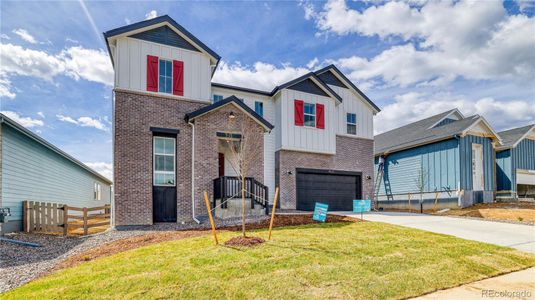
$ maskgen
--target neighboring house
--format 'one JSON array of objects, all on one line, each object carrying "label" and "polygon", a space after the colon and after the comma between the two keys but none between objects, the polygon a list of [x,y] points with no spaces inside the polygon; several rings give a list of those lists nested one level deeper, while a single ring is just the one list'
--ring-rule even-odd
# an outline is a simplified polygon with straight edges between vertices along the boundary
[{"label": "neighboring house", "polygon": [[384,171],[380,177],[379,198],[379,207],[390,208],[407,208],[408,193],[411,193],[412,204],[417,205],[420,198],[420,191],[423,190],[424,203],[427,207],[433,204],[437,192],[441,207],[466,207],[475,203],[490,202],[494,201],[495,182],[494,145],[499,142],[499,137],[483,117],[477,115],[465,117],[456,109],[445,112],[375,136],[376,173],[379,167],[379,162],[384,161]]},{"label": "neighboring house", "polygon": [[[311,210],[316,201],[329,203],[332,209],[352,209],[352,199],[372,198],[373,182],[373,117],[380,109],[334,66],[309,73],[267,91],[232,86],[211,82],[221,57],[168,16],[162,16],[116,29],[104,33],[115,71],[114,94],[114,133],[115,225],[151,224],[164,221],[177,222],[196,220],[196,216],[206,214],[202,192],[207,191],[212,201],[228,196],[229,191],[238,187],[231,177],[237,174],[230,164],[229,142],[241,142],[242,136],[239,124],[246,122],[253,130],[252,137],[263,139],[261,155],[257,156],[249,176],[251,184],[248,188],[258,190],[272,202],[276,185],[280,189],[280,208]],[[254,199],[252,206],[257,205],[268,206],[264,199]]]},{"label": "neighboring house", "polygon": [[66,204],[79,207],[92,207],[110,204],[111,192],[111,181],[24,127],[0,113],[0,207],[11,209],[11,216],[7,218],[8,222],[0,226],[3,233],[22,230],[22,202],[26,200]]},{"label": "neighboring house", "polygon": [[530,125],[501,132],[498,133],[502,139],[502,144],[497,148],[496,159],[497,171],[496,175],[497,179],[497,197],[502,198],[524,198],[528,197],[535,198],[535,124]]}]

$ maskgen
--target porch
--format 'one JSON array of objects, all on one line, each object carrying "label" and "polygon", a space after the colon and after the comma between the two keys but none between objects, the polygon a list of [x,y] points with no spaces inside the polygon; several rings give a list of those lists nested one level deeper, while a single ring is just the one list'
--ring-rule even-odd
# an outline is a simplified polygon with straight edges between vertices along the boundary
[{"label": "porch", "polygon": [[[233,218],[241,216],[242,212],[242,179],[236,176],[222,176],[213,180],[213,197],[211,203],[211,208],[215,213],[215,218],[226,219]],[[268,214],[269,196],[268,187],[252,177],[245,177],[245,206],[246,216],[258,216]]]}]

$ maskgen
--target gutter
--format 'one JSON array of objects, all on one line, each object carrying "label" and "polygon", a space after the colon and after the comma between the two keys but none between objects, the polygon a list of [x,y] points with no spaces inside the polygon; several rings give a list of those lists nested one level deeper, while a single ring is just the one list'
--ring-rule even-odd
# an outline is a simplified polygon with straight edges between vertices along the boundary
[{"label": "gutter", "polygon": [[198,224],[202,223],[196,218],[195,213],[195,201],[194,194],[195,196],[194,186],[195,170],[194,172],[195,152],[195,144],[194,139],[195,131],[195,127],[194,123],[190,122],[187,123],[192,127],[192,139],[191,143],[192,147],[191,162],[191,191],[192,211],[192,219]]}]

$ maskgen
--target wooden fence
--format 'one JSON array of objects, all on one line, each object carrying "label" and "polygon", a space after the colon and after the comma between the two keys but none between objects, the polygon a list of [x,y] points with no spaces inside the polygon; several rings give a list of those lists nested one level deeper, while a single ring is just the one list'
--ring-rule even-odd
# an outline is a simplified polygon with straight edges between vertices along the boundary
[{"label": "wooden fence", "polygon": [[87,208],[87,207],[82,208],[70,206],[64,204],[40,202],[28,201],[23,201],[23,220],[24,232],[60,233],[67,235],[72,229],[83,228],[83,234],[87,236],[89,228],[95,227],[110,226],[110,212],[111,206],[107,205],[96,207]]}]

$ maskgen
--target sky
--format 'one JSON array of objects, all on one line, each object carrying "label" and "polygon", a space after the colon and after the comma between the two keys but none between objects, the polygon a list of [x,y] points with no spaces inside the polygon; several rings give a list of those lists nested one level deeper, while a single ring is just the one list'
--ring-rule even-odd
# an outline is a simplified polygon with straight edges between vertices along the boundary
[{"label": "sky", "polygon": [[102,32],[164,14],[168,14],[223,58],[212,81],[270,91],[274,86],[334,62],[382,110],[375,118],[375,132],[379,133],[454,108],[459,108],[465,116],[476,114],[483,115],[497,131],[535,123],[535,1],[435,1],[415,0],[404,2],[360,1],[238,2],[181,2],[85,1],[37,2],[0,0],[0,111],[108,177],[112,176],[112,138],[111,134],[113,70],[106,48]]}]

